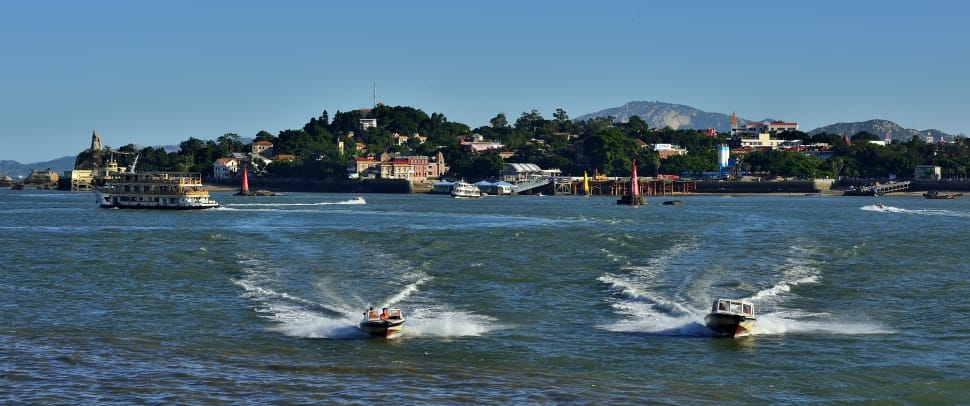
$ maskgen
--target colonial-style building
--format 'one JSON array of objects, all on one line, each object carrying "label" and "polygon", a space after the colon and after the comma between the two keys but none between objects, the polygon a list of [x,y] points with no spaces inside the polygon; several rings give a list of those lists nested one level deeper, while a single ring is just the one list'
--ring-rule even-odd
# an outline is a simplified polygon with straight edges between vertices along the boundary
[{"label": "colonial-style building", "polygon": [[653,150],[658,153],[660,159],[665,159],[671,156],[678,155],[687,155],[688,151],[686,149],[676,145],[670,144],[663,144],[659,143],[654,145]]},{"label": "colonial-style building", "polygon": [[767,133],[776,133],[788,131],[798,131],[798,126],[797,122],[776,121],[767,120],[760,122],[748,122],[743,124],[739,124],[735,113],[732,113],[731,120],[731,135],[734,136]]},{"label": "colonial-style building", "polygon": [[256,155],[264,156],[271,155],[271,151],[274,145],[270,141],[263,140],[259,141],[256,141],[251,144],[252,153]]},{"label": "colonial-style building", "polygon": [[213,165],[213,178],[220,180],[225,180],[233,178],[240,168],[240,161],[235,158],[220,158],[215,161]]},{"label": "colonial-style building", "polygon": [[378,177],[384,179],[408,179],[413,180],[436,179],[449,170],[444,161],[443,155],[440,151],[433,157],[415,155],[411,156],[391,156],[385,153],[379,160],[371,156],[355,157],[348,167],[348,175],[352,178]]}]

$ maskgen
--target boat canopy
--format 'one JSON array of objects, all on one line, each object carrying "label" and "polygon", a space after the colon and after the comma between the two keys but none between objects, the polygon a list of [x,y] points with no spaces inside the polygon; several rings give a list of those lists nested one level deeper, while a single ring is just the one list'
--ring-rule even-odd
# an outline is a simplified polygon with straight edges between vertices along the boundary
[{"label": "boat canopy", "polygon": [[723,312],[753,316],[753,305],[747,301],[728,299],[719,299],[714,302],[712,312]]}]

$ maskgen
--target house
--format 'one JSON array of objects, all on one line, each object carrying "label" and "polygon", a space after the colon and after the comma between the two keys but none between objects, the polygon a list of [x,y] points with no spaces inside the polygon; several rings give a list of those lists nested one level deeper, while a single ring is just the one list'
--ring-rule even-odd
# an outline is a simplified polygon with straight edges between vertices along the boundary
[{"label": "house", "polygon": [[687,155],[687,150],[679,146],[671,144],[665,144],[659,143],[654,145],[653,150],[658,153],[660,159],[665,159],[671,156],[680,155]]},{"label": "house", "polygon": [[369,128],[373,128],[377,127],[377,120],[375,119],[371,118],[369,119],[359,119],[359,123],[360,127],[362,130],[366,130]]},{"label": "house", "polygon": [[489,150],[494,149],[501,149],[505,146],[501,142],[489,141],[463,141],[460,143],[462,148],[465,152],[477,152]]},{"label": "house", "polygon": [[296,155],[290,154],[277,154],[270,158],[273,161],[292,161],[296,159]]},{"label": "house", "polygon": [[347,169],[349,178],[355,178],[378,177],[384,179],[407,179],[416,180],[434,178],[438,178],[443,174],[447,172],[448,168],[444,161],[443,153],[439,151],[434,157],[417,155],[409,156],[393,156],[383,153],[379,160],[370,156],[356,157],[349,163]]},{"label": "house", "polygon": [[740,146],[741,148],[748,147],[756,149],[778,149],[780,145],[786,141],[784,140],[771,138],[771,134],[767,132],[763,132],[758,134],[757,138],[736,138],[732,139],[732,143],[735,143],[734,147]]},{"label": "house", "polygon": [[747,134],[776,133],[788,131],[798,131],[798,126],[797,122],[775,121],[767,120],[760,122],[748,122],[742,125],[736,125],[736,118],[732,117],[732,124],[731,135],[735,136]]},{"label": "house", "polygon": [[252,153],[256,155],[265,156],[272,154],[273,145],[270,141],[262,140],[260,141],[256,141],[251,144]]},{"label": "house", "polygon": [[213,164],[213,178],[219,180],[225,180],[233,178],[240,168],[240,161],[235,158],[230,157],[228,158],[221,158],[216,160]]}]

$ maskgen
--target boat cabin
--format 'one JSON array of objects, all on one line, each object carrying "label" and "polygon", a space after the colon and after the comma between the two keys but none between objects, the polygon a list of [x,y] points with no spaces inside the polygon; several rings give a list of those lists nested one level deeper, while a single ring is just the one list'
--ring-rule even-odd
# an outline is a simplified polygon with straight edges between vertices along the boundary
[{"label": "boat cabin", "polygon": [[403,319],[402,311],[398,308],[384,308],[379,312],[372,308],[370,310],[364,313],[366,320],[399,320]]},{"label": "boat cabin", "polygon": [[729,313],[748,316],[753,316],[753,305],[749,302],[740,300],[726,299],[719,299],[714,301],[712,309],[712,313]]}]

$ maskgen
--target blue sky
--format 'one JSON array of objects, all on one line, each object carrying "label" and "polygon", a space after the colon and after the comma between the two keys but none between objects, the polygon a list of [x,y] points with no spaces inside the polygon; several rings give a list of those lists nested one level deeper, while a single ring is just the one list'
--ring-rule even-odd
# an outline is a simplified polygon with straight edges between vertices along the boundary
[{"label": "blue sky", "polygon": [[548,119],[560,107],[573,117],[639,100],[685,104],[705,111],[737,114],[753,120],[768,118],[797,121],[804,132],[830,123],[889,119],[908,129],[938,129],[951,134],[970,133],[970,38],[965,25],[970,3],[961,1],[888,2],[880,1],[608,1],[597,2],[503,1],[326,2],[318,1],[37,1],[0,1],[0,135],[4,143],[0,159],[31,163],[77,154],[89,146],[91,130],[97,130],[106,146],[175,144],[192,137],[209,141],[229,132],[245,137],[299,128],[314,116],[372,106],[375,83],[379,103],[414,107],[476,128],[503,112],[511,121],[534,108]]}]

